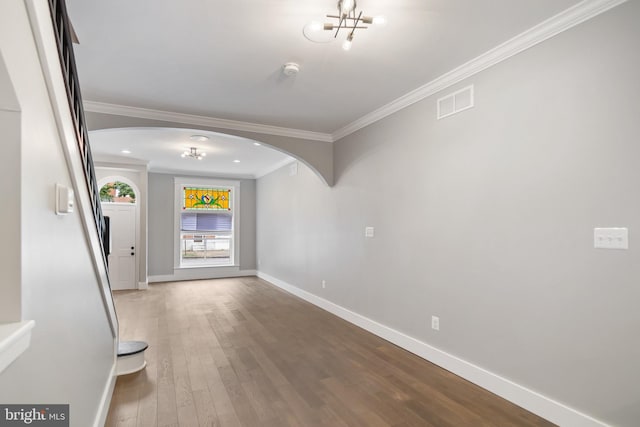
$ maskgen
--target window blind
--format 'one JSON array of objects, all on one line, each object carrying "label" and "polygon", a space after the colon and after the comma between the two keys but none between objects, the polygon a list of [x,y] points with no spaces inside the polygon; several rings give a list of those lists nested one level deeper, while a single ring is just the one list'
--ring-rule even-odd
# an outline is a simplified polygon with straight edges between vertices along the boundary
[{"label": "window blind", "polygon": [[232,231],[232,216],[230,213],[214,212],[183,212],[181,215],[181,231]]}]

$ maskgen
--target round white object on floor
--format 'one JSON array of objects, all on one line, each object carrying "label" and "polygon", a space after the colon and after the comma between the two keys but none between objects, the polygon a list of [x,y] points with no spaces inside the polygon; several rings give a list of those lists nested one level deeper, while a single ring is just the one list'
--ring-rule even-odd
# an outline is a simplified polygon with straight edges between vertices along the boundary
[{"label": "round white object on floor", "polygon": [[128,341],[126,342],[120,342],[118,346],[118,352],[116,374],[118,376],[125,375],[140,371],[146,367],[146,361],[144,357],[144,353],[148,346],[147,342],[137,341]]}]

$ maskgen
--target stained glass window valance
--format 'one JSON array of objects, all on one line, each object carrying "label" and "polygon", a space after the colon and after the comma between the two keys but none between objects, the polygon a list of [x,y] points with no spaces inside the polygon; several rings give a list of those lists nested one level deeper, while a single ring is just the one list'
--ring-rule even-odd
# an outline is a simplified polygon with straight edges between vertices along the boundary
[{"label": "stained glass window valance", "polygon": [[218,211],[222,210],[227,211],[231,211],[231,206],[230,202],[231,194],[231,189],[225,188],[199,187],[183,187],[183,210],[197,210]]}]

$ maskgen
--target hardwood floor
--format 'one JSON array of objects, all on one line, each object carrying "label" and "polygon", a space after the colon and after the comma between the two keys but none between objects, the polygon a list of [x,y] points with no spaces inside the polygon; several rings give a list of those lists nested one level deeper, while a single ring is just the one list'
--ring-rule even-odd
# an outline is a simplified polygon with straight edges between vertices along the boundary
[{"label": "hardwood floor", "polygon": [[146,340],[149,344],[146,358],[149,365],[141,372],[118,378],[106,426],[391,426],[395,427],[418,426],[435,427],[456,426],[552,426],[548,422],[434,365],[277,288],[258,278],[241,278],[159,284],[151,285],[148,291],[125,291],[114,294],[122,340]]}]

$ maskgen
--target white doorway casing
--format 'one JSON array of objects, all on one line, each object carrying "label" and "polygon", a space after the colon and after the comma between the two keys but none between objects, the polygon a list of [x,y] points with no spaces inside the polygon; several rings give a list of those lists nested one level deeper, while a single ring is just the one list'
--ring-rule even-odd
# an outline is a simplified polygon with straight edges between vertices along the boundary
[{"label": "white doorway casing", "polygon": [[[128,184],[133,190],[136,196],[135,225],[135,255],[137,263],[136,268],[136,285],[137,289],[143,290],[148,288],[147,269],[147,186],[147,168],[143,165],[117,165],[112,163],[96,162],[96,173],[98,180],[98,188],[102,188],[105,184],[118,181]],[[106,203],[102,203],[102,207],[106,206]]]},{"label": "white doorway casing", "polygon": [[108,258],[109,264],[109,277],[112,290],[137,289],[136,270],[137,262],[136,249],[136,205],[127,203],[102,203],[103,214],[110,218],[110,226],[111,252]]}]

